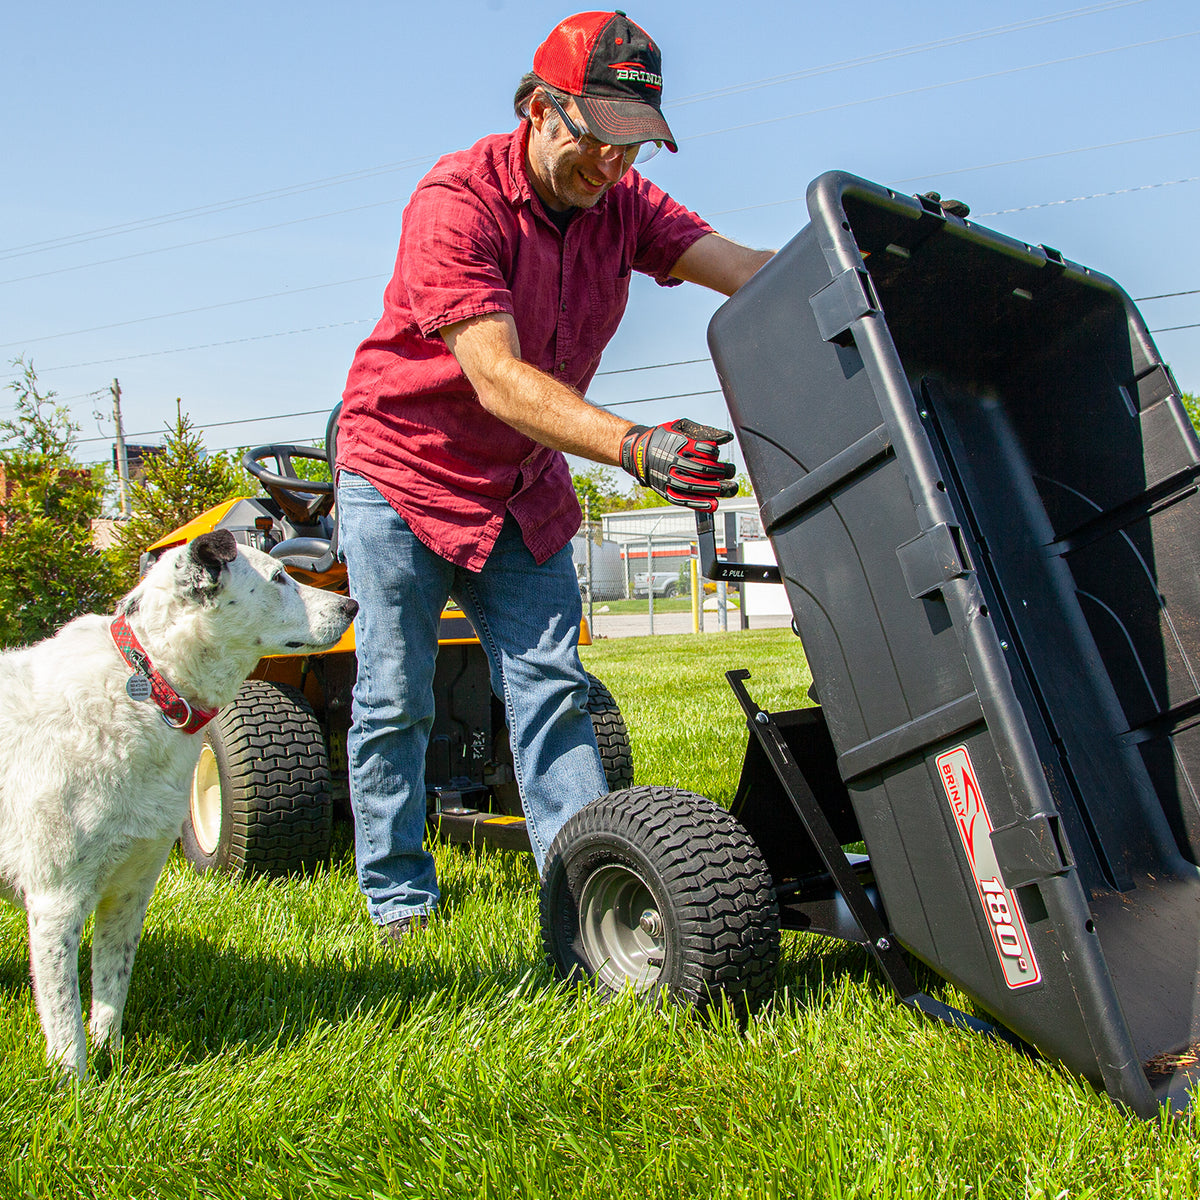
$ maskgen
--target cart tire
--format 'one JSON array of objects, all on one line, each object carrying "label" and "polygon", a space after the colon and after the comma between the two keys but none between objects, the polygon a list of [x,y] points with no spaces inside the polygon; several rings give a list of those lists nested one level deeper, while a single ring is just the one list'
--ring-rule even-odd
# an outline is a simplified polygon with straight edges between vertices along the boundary
[{"label": "cart tire", "polygon": [[206,728],[180,839],[182,851],[198,872],[218,871],[241,879],[259,874],[275,876],[302,872],[328,859],[333,822],[327,751],[321,725],[301,691],[290,686],[249,679]]},{"label": "cart tire", "polygon": [[773,991],[779,953],[779,914],[772,881],[759,848],[731,813],[698,794],[666,787],[637,787],[603,796],[569,819],[551,845],[544,868],[540,899],[541,931],[547,958],[561,978],[592,980],[606,994],[627,988],[656,997],[662,994],[704,1010],[727,1001],[737,1011],[750,1012]]}]

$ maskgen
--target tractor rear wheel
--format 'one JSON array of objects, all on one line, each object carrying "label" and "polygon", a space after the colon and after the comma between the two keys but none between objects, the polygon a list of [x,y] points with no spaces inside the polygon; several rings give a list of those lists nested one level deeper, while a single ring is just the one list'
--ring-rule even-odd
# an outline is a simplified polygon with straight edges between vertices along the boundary
[{"label": "tractor rear wheel", "polygon": [[630,787],[633,782],[632,752],[627,728],[616,702],[606,685],[594,675],[587,673],[589,684],[587,707],[591,716],[604,771],[610,792]]},{"label": "tractor rear wheel", "polygon": [[[628,731],[616,701],[604,683],[592,674],[586,672],[589,685],[586,706],[591,717],[606,781],[611,792],[630,786],[633,781],[633,761]],[[513,778],[504,783],[494,786],[493,793],[501,812],[515,816],[523,815],[518,786]],[[508,729],[501,725],[496,735],[496,759],[511,767],[512,760]]]},{"label": "tractor rear wheel", "polygon": [[206,728],[180,839],[182,851],[198,872],[218,871],[242,878],[257,874],[280,875],[303,871],[328,858],[332,826],[332,810],[327,753],[322,727],[302,692],[287,685],[249,679]]},{"label": "tractor rear wheel", "polygon": [[544,867],[540,901],[541,938],[549,961],[563,979],[591,979],[607,994],[626,988],[655,997],[663,991],[671,998],[704,1009],[724,1001],[745,1012],[757,1007],[772,991],[779,953],[779,913],[771,878],[757,844],[729,812],[696,793],[664,787],[635,787],[601,797],[572,817],[555,838]]}]

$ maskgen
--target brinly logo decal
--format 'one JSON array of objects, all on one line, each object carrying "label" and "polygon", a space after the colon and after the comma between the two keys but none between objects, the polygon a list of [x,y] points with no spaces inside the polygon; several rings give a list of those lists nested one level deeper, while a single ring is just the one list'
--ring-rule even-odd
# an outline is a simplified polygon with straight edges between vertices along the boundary
[{"label": "brinly logo decal", "polygon": [[645,69],[640,63],[634,62],[612,63],[612,69],[617,73],[616,78],[623,82],[631,82],[659,90],[662,88],[662,76]]},{"label": "brinly logo decal", "polygon": [[1040,982],[1041,975],[1018,904],[1003,882],[991,840],[993,827],[966,747],[959,747],[938,756],[936,763],[976,884],[978,893],[1007,984],[1010,989],[1024,988]]}]

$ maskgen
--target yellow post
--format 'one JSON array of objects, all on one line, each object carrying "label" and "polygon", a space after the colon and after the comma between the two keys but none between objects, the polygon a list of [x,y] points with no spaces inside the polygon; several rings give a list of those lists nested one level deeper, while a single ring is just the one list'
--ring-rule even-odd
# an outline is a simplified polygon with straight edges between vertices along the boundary
[{"label": "yellow post", "polygon": [[701,633],[700,615],[701,611],[701,600],[699,584],[698,564],[696,559],[692,558],[689,562],[691,602],[693,629],[693,633]]}]

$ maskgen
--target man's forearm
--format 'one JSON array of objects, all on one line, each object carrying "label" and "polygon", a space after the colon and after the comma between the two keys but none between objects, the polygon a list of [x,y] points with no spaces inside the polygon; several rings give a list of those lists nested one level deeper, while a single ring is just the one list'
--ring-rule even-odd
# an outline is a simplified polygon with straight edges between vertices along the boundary
[{"label": "man's forearm", "polygon": [[542,445],[609,465],[621,464],[621,440],[632,426],[629,421],[591,405],[579,392],[521,359],[519,342],[512,318],[505,314],[490,314],[444,328],[440,334],[458,360],[485,410]]},{"label": "man's forearm", "polygon": [[499,363],[477,387],[480,402],[488,412],[542,445],[608,465],[620,465],[621,440],[631,427],[629,421],[591,404],[575,390],[523,360],[512,358]]}]

